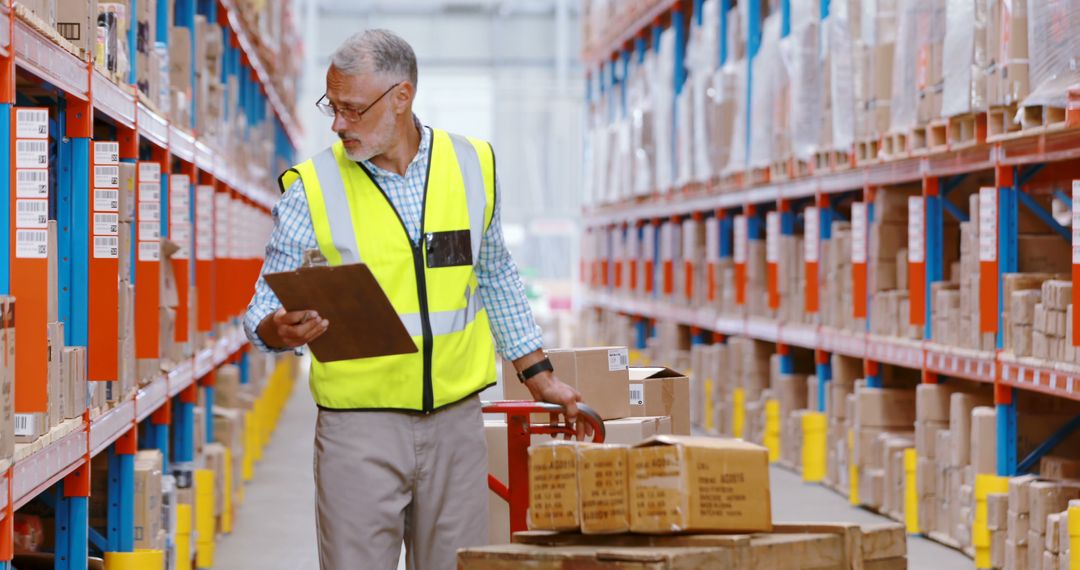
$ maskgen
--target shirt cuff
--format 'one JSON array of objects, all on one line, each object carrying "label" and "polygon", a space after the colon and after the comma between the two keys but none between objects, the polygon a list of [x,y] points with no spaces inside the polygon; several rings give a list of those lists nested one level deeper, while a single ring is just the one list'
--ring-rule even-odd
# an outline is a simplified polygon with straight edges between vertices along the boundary
[{"label": "shirt cuff", "polygon": [[534,324],[532,333],[525,335],[516,342],[511,345],[504,347],[500,352],[504,359],[511,361],[515,360],[543,348],[543,339],[542,332],[539,326]]},{"label": "shirt cuff", "polygon": [[258,335],[257,330],[260,323],[269,315],[276,311],[277,307],[261,305],[253,305],[248,308],[243,320],[244,330],[247,337],[250,342],[254,347],[262,352],[275,353],[280,353],[288,351],[288,349],[278,349],[269,347]]}]

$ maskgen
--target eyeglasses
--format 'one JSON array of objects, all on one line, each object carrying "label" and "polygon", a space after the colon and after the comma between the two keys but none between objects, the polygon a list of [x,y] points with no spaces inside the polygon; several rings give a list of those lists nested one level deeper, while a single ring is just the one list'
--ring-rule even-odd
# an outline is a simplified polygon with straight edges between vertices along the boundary
[{"label": "eyeglasses", "polygon": [[395,88],[401,84],[401,81],[391,86],[385,91],[373,102],[360,111],[349,107],[337,107],[329,101],[323,102],[327,99],[325,93],[316,103],[317,109],[323,114],[331,118],[338,116],[349,122],[356,122],[360,120],[364,114],[380,101]]}]

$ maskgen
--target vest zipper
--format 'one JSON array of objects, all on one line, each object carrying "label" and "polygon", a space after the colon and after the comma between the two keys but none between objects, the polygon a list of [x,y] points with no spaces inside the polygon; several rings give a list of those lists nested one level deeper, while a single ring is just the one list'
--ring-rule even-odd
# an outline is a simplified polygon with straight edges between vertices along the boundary
[{"label": "vest zipper", "polygon": [[412,244],[413,254],[419,301],[423,341],[423,396],[422,407],[425,414],[430,412],[434,409],[433,396],[432,363],[433,357],[433,335],[430,320],[424,260],[423,255],[423,240],[418,244]]}]

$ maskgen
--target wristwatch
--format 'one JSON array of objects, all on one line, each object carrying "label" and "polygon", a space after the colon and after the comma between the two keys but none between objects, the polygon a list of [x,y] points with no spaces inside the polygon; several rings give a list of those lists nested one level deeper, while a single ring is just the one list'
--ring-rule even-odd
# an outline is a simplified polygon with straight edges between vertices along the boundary
[{"label": "wristwatch", "polygon": [[553,372],[554,370],[553,366],[549,359],[545,357],[545,358],[517,373],[518,379],[523,383],[542,372]]}]

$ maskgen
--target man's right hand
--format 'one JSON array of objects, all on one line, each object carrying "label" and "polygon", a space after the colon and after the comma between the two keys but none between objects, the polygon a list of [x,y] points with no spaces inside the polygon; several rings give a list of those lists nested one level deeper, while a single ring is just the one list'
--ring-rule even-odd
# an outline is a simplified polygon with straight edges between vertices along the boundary
[{"label": "man's right hand", "polygon": [[325,333],[329,326],[329,320],[320,317],[316,311],[296,311],[286,312],[283,308],[279,308],[276,312],[264,318],[258,327],[257,334],[268,347],[279,349],[292,349],[309,343]]}]

